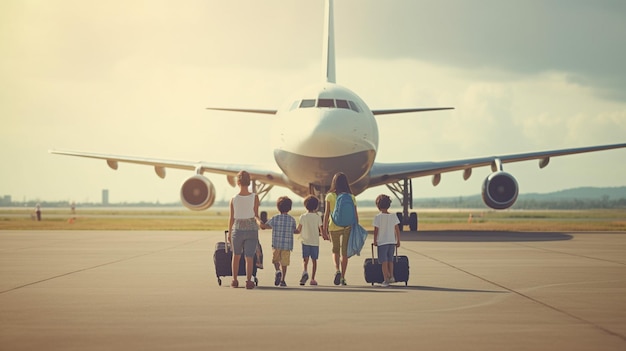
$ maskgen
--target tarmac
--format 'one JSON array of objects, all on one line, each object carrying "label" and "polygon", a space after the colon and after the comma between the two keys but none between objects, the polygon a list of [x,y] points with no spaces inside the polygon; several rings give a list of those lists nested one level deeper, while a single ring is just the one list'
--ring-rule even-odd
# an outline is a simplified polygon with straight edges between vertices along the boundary
[{"label": "tarmac", "polygon": [[260,232],[265,254],[264,269],[258,272],[259,285],[253,290],[229,288],[230,277],[224,277],[222,286],[218,285],[212,258],[215,243],[223,239],[223,231],[0,231],[0,350],[323,350],[348,348],[354,350],[626,350],[626,232],[566,233],[528,232],[403,232],[399,254],[410,257],[410,278],[407,286],[399,282],[388,288],[364,282],[363,260],[370,256],[371,235],[360,256],[350,258],[346,286],[333,286],[334,269],[329,242],[322,242],[317,275],[318,286],[298,285],[302,270],[301,249],[297,240],[286,279],[288,287],[275,287],[271,262],[271,232]]}]

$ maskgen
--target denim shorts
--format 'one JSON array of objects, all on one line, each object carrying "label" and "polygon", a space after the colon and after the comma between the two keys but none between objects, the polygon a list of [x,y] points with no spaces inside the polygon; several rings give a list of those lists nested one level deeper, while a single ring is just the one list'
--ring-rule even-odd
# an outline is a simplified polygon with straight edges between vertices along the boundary
[{"label": "denim shorts", "polygon": [[310,245],[302,244],[302,257],[305,258],[309,258],[309,257],[314,260],[317,260],[319,257],[319,246],[314,246]]},{"label": "denim shorts", "polygon": [[243,230],[233,229],[232,238],[232,248],[235,255],[240,255],[243,253],[247,257],[254,257],[258,243],[258,230]]},{"label": "denim shorts", "polygon": [[382,245],[378,246],[378,261],[382,263],[383,262],[388,262],[393,261],[395,252],[395,249],[396,245],[394,244],[385,244],[387,245]]}]

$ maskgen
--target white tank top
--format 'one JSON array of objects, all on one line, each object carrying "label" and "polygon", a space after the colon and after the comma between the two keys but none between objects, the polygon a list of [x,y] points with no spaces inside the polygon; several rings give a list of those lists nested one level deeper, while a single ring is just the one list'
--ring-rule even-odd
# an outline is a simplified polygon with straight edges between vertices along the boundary
[{"label": "white tank top", "polygon": [[234,217],[236,219],[244,219],[255,218],[254,209],[255,194],[251,193],[250,195],[243,196],[238,194],[233,197],[233,201]]}]

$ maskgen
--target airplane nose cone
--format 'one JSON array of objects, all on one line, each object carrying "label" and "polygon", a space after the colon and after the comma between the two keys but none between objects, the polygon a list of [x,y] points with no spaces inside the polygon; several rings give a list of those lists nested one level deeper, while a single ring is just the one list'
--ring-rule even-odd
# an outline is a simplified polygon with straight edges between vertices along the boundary
[{"label": "airplane nose cone", "polygon": [[305,156],[316,157],[333,157],[346,155],[372,148],[371,137],[372,133],[368,131],[366,127],[367,123],[359,123],[357,119],[359,115],[351,111],[310,109],[299,112],[287,120],[277,121],[282,124],[275,128],[278,132],[275,136],[275,140],[280,149]]}]

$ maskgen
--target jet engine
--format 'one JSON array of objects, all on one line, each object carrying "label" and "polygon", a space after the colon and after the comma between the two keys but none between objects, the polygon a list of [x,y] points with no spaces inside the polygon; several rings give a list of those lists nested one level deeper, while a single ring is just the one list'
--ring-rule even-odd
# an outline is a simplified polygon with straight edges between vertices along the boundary
[{"label": "jet engine", "polygon": [[487,177],[483,183],[482,190],[482,197],[485,204],[493,209],[507,209],[515,203],[518,195],[518,186],[517,182],[513,176],[503,171],[499,171],[491,174]]},{"label": "jet engine", "polygon": [[215,197],[215,190],[214,186],[210,181],[210,180],[200,175],[195,175],[184,182],[181,188],[181,201],[185,207],[191,210],[196,210],[198,211],[208,209],[214,203]]}]

